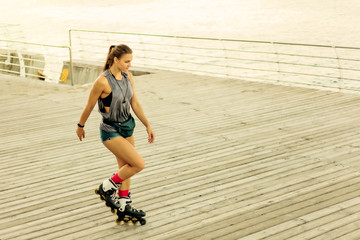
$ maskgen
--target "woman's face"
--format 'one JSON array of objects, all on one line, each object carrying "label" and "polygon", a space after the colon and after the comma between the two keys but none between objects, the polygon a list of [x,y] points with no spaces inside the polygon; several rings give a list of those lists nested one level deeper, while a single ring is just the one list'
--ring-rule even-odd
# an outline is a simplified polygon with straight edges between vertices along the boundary
[{"label": "woman's face", "polygon": [[114,62],[118,68],[122,71],[123,71],[127,72],[128,70],[131,66],[131,62],[133,57],[132,54],[123,54],[121,58],[119,59],[116,57],[114,58]]}]

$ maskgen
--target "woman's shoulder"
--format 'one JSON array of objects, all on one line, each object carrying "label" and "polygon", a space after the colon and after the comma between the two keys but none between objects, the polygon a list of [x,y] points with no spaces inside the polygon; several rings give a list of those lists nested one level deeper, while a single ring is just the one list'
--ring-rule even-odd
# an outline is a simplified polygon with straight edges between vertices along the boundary
[{"label": "woman's shoulder", "polygon": [[100,75],[99,75],[97,79],[96,78],[95,82],[106,83],[107,82],[107,78],[102,74]]},{"label": "woman's shoulder", "polygon": [[103,75],[102,74],[95,80],[94,85],[95,86],[104,88],[102,87],[105,87],[107,85],[109,85],[107,78]]},{"label": "woman's shoulder", "polygon": [[124,73],[126,74],[126,75],[129,79],[132,84],[134,84],[134,79],[133,74],[129,71],[128,71]]}]

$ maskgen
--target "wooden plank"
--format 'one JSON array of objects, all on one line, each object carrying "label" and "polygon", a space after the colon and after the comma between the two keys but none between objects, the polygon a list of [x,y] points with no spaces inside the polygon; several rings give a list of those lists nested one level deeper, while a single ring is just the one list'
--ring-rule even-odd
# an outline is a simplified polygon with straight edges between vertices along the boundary
[{"label": "wooden plank", "polygon": [[79,142],[75,134],[75,125],[84,106],[91,86],[78,86],[56,85],[12,76],[0,75],[1,122],[0,149],[0,239],[112,239],[116,238],[129,239],[238,239],[263,239],[318,238],[337,239],[344,236],[356,239],[360,234],[356,229],[360,221],[357,213],[360,205],[359,190],[355,187],[360,183],[359,172],[359,105],[360,97],[355,95],[255,83],[155,70],[153,74],[136,77],[136,89],[145,110],[157,135],[157,142],[151,146],[146,143],[146,131],[138,120],[135,133],[137,149],[146,159],[146,169],[132,178],[133,205],[146,211],[148,223],[144,226],[118,225],[114,223],[115,218],[92,191],[116,169],[115,159],[102,145],[98,137],[99,115],[95,109],[86,125],[87,136],[84,142]]}]

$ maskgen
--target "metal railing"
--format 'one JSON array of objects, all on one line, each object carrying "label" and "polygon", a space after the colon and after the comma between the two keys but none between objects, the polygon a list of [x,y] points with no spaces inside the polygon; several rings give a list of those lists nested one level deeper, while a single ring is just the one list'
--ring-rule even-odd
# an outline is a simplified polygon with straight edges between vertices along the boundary
[{"label": "metal railing", "polygon": [[69,46],[65,46],[42,44],[21,41],[5,40],[0,39],[0,72],[18,75],[25,77],[39,78],[39,79],[57,83],[62,77],[66,79],[68,78],[61,75],[65,73],[68,74],[72,85],[72,71],[64,71],[63,66],[64,61],[70,61],[70,70],[72,67],[72,63],[71,50]]},{"label": "metal railing", "polygon": [[292,43],[261,41],[207,38],[160,35],[133,33],[113,32],[71,29],[69,33],[70,46],[73,51],[73,58],[96,62],[100,64],[104,63],[110,45],[124,43],[130,46],[134,51],[134,66],[178,71],[255,81],[315,87],[342,90],[360,91],[360,48],[351,47]]},{"label": "metal railing", "polygon": [[[103,65],[110,45],[124,43],[130,46],[134,51],[133,66],[188,72],[207,75],[273,83],[279,83],[287,85],[296,85],[360,92],[360,48],[351,47],[260,41],[192,37],[97,31],[69,29],[69,46],[62,46],[32,43],[20,41],[0,40],[0,71],[25,76],[43,78],[57,83],[61,79],[69,79],[73,85],[72,71],[73,67],[73,61],[92,62]],[[65,69],[64,62],[68,62],[69,66]],[[70,75],[64,77],[64,73]]]}]

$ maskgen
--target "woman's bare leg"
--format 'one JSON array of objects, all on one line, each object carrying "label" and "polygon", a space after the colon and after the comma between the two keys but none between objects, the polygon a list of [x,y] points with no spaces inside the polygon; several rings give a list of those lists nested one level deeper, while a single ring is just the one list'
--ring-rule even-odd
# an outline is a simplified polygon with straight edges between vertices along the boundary
[{"label": "woman's bare leg", "polygon": [[[119,189],[120,190],[129,190],[130,188],[130,178],[129,178],[122,182],[122,183]],[[128,164],[126,162],[121,159],[117,157],[116,157],[119,169],[121,169],[124,165]],[[134,136],[133,136],[130,137],[126,138],[127,142],[128,141],[134,148],[135,146]]]},{"label": "woman's bare leg", "polygon": [[[118,164],[122,165],[118,172],[118,176],[122,179],[125,180],[144,169],[144,164],[145,166],[144,160],[140,155],[135,149],[131,142],[130,143],[131,139],[127,140],[122,137],[118,137],[107,141],[103,144],[115,155],[118,160]],[[124,161],[126,163],[123,165]]]},{"label": "woman's bare leg", "polygon": [[[144,159],[140,155],[134,148],[134,138],[125,139],[122,137],[118,137],[107,141],[103,143],[116,157],[119,166],[119,170],[117,174],[110,179],[103,182],[103,186],[102,188],[104,193],[100,193],[99,195],[104,194],[107,204],[113,209],[117,209],[121,212],[124,212],[129,203],[131,203],[131,199],[129,197],[130,177],[140,171],[144,168]],[[130,208],[134,215],[145,216],[145,214],[142,210],[138,210],[130,206]],[[115,189],[119,196],[119,201],[115,201],[111,199],[111,195]],[[116,190],[113,185],[121,183],[120,188]]]}]

